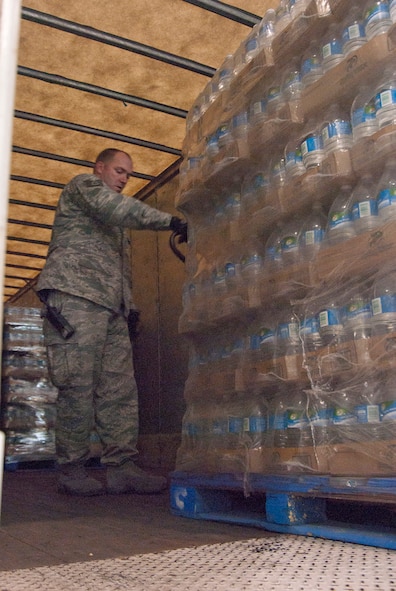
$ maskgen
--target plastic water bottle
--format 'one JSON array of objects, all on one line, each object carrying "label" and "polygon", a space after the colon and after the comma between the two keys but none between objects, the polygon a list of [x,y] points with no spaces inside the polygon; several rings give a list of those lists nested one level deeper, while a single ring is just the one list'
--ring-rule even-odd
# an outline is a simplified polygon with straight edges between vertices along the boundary
[{"label": "plastic water bottle", "polygon": [[312,432],[308,417],[309,399],[309,392],[301,388],[297,389],[293,388],[289,393],[286,411],[286,426],[287,446],[294,449],[292,455],[284,463],[288,472],[300,472],[311,471],[316,468],[314,456]]},{"label": "plastic water bottle", "polygon": [[367,42],[363,17],[361,7],[356,4],[354,4],[342,24],[342,48],[344,56],[345,56],[357,50]]},{"label": "plastic water bottle", "polygon": [[277,117],[281,108],[284,106],[285,102],[284,98],[282,94],[281,77],[281,73],[280,71],[275,74],[273,79],[267,88],[266,93],[266,106],[267,114],[269,119],[273,119]]},{"label": "plastic water bottle", "polygon": [[232,120],[228,120],[230,121],[226,121],[219,126],[216,132],[217,136],[217,143],[219,148],[223,149],[232,144],[234,141],[232,133]]},{"label": "plastic water bottle", "polygon": [[311,118],[306,125],[302,133],[301,150],[304,166],[308,169],[319,166],[325,157],[323,146],[323,141],[321,131],[318,122]]},{"label": "plastic water bottle", "polygon": [[267,48],[271,48],[273,39],[275,34],[275,29],[276,13],[274,9],[268,9],[265,13],[259,25],[258,38],[260,48],[261,47]]},{"label": "plastic water bottle", "polygon": [[351,111],[351,122],[353,139],[354,143],[365,137],[369,137],[378,130],[378,123],[376,115],[375,94],[374,89],[366,85],[361,87],[360,91],[353,101]]},{"label": "plastic water bottle", "polygon": [[310,4],[310,0],[289,0],[290,11],[291,17],[293,20],[295,19],[304,12],[309,5]]},{"label": "plastic water bottle", "polygon": [[229,88],[232,80],[233,64],[233,58],[232,54],[228,54],[219,69],[218,84],[218,88],[219,92],[223,92]]},{"label": "plastic water bottle", "polygon": [[327,223],[327,219],[324,213],[320,202],[314,202],[311,213],[306,217],[301,227],[298,238],[299,242],[299,256],[301,256],[303,260],[310,261],[314,260],[318,252],[325,235],[325,231]]},{"label": "plastic water bottle", "polygon": [[268,419],[267,448],[271,451],[271,471],[283,470],[284,466],[282,465],[281,456],[282,451],[288,446],[286,423],[287,391],[284,386],[281,391],[273,395],[269,400]]},{"label": "plastic water bottle", "polygon": [[275,353],[275,327],[268,322],[263,321],[261,322],[256,322],[254,326],[250,329],[247,341],[247,349],[250,363],[254,366],[261,361],[266,361],[272,359]]},{"label": "plastic water bottle", "polygon": [[248,448],[249,460],[248,468],[251,473],[264,472],[269,462],[266,452],[267,435],[268,425],[268,403],[264,397],[260,395],[256,395],[250,400],[246,406],[247,411],[244,422],[244,432],[246,444]]},{"label": "plastic water bottle", "polygon": [[260,48],[258,35],[259,33],[259,23],[254,25],[251,31],[247,37],[244,44],[245,52],[245,64],[249,63],[257,54]]},{"label": "plastic water bottle", "polygon": [[275,157],[271,160],[269,174],[270,188],[278,190],[284,186],[286,182],[286,164],[285,159],[283,155],[279,157]]},{"label": "plastic water bottle", "polygon": [[394,125],[396,122],[396,69],[392,66],[387,66],[385,70],[384,74],[379,84],[376,89],[375,96],[376,117],[379,129],[382,129],[387,126]]},{"label": "plastic water bottle", "polygon": [[390,15],[392,22],[392,23],[396,23],[396,0],[391,0],[390,2],[389,9]]},{"label": "plastic water bottle", "polygon": [[357,234],[363,233],[363,232],[376,230],[380,225],[380,221],[378,217],[378,206],[376,198],[376,188],[371,174],[365,173],[361,178],[353,190],[351,195],[352,205],[352,217],[355,230]]},{"label": "plastic water bottle", "polygon": [[276,36],[282,31],[290,24],[291,20],[290,8],[289,4],[289,0],[280,0],[276,10],[275,28],[275,32]]},{"label": "plastic water bottle", "polygon": [[252,214],[261,208],[264,207],[270,183],[268,170],[257,170],[251,175],[247,175],[243,180],[241,192],[241,213],[246,216]]},{"label": "plastic water bottle", "polygon": [[327,33],[324,37],[324,41],[322,45],[322,68],[324,73],[328,71],[344,59],[342,37],[340,29],[340,25],[336,23],[332,23],[329,27]]},{"label": "plastic water bottle", "polygon": [[302,174],[306,172],[301,151],[301,139],[299,135],[295,134],[290,136],[290,138],[285,147],[285,162],[286,176],[291,179]]},{"label": "plastic water bottle", "polygon": [[389,8],[389,0],[367,0],[365,6],[363,14],[364,14],[365,24],[365,31],[367,39],[370,40],[374,37],[380,34],[388,31],[392,23]]},{"label": "plastic water bottle", "polygon": [[246,288],[247,305],[251,308],[255,308],[261,305],[261,285],[263,278],[263,247],[258,240],[251,239],[246,246],[243,254],[241,258],[241,275]]},{"label": "plastic water bottle", "polygon": [[345,305],[343,308],[343,322],[347,341],[348,340],[358,340],[367,338],[371,336],[371,322],[372,316],[371,303],[371,299],[364,286],[359,285],[346,292],[345,297]]},{"label": "plastic water bottle", "polygon": [[281,90],[283,98],[286,102],[295,101],[300,99],[303,86],[302,84],[301,75],[298,59],[294,58],[288,63],[287,67],[283,70],[281,78]]},{"label": "plastic water bottle", "polygon": [[329,108],[325,116],[325,120],[322,126],[321,131],[324,151],[326,156],[335,151],[352,148],[352,130],[349,117],[337,104],[333,104]]},{"label": "plastic water bottle", "polygon": [[356,233],[353,222],[352,215],[352,187],[349,185],[343,185],[340,189],[330,208],[325,232],[325,236],[321,246],[337,244],[354,237]]},{"label": "plastic water bottle", "polygon": [[244,110],[236,114],[232,119],[232,134],[235,139],[239,139],[239,138],[243,139],[247,137],[248,129],[248,111]]},{"label": "plastic water bottle", "polygon": [[316,310],[309,307],[307,307],[304,315],[300,323],[300,338],[304,347],[305,351],[315,351],[323,346],[320,330],[319,316]]},{"label": "plastic water bottle", "polygon": [[308,408],[307,413],[315,451],[315,455],[318,459],[318,467],[319,471],[327,471],[327,466],[322,468],[318,452],[319,450],[319,446],[326,446],[325,453],[330,442],[329,434],[330,414],[330,410],[329,393],[326,388],[313,387],[309,390],[308,399]]},{"label": "plastic water bottle", "polygon": [[280,357],[301,354],[302,346],[300,334],[300,323],[299,319],[294,312],[285,310],[283,317],[277,325],[276,330],[276,357]]},{"label": "plastic water bottle", "polygon": [[396,426],[396,400],[395,377],[394,372],[390,372],[385,381],[382,387],[380,408],[382,428],[382,431],[384,438],[393,440]]},{"label": "plastic water bottle", "polygon": [[300,69],[303,88],[307,87],[321,78],[323,74],[321,48],[317,39],[313,39],[303,54]]},{"label": "plastic water bottle", "polygon": [[360,380],[356,387],[360,390],[356,402],[355,411],[357,418],[359,429],[359,441],[364,447],[364,442],[381,439],[381,412],[380,408],[381,390],[381,386],[375,378],[371,376],[367,376],[364,380]]},{"label": "plastic water bottle", "polygon": [[373,297],[371,303],[372,313],[372,317],[371,321],[374,335],[379,335],[396,332],[396,264],[392,261],[382,267],[377,273],[374,280],[373,289]]},{"label": "plastic water bottle", "polygon": [[302,222],[300,216],[294,216],[282,226],[280,240],[280,250],[282,266],[286,266],[300,262],[301,260],[300,242],[299,240]]},{"label": "plastic water bottle", "polygon": [[392,157],[386,162],[384,171],[377,185],[376,192],[378,208],[378,216],[381,222],[384,223],[392,220],[396,220],[396,158]]},{"label": "plastic water bottle", "polygon": [[325,303],[319,308],[319,332],[324,345],[334,345],[343,342],[345,339],[345,332],[343,322],[343,312],[342,307],[336,296],[333,294],[329,293]]},{"label": "plastic water bottle", "polygon": [[260,95],[253,98],[249,105],[249,125],[251,130],[254,130],[255,127],[268,119],[267,104],[267,97]]},{"label": "plastic water bottle", "polygon": [[277,223],[274,229],[269,236],[265,244],[264,265],[265,270],[269,273],[276,272],[281,268],[282,264],[281,245],[282,229],[282,225],[279,223]]},{"label": "plastic water bottle", "polygon": [[359,400],[358,393],[355,388],[345,387],[332,392],[330,399],[329,432],[330,437],[333,444],[356,442],[358,439],[358,430],[357,426],[358,422],[356,411],[356,407]]}]

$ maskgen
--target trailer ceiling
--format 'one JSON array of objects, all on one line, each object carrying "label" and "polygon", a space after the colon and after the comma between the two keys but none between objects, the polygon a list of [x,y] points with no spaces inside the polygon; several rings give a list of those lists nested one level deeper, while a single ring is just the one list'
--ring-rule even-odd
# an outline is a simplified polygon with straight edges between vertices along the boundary
[{"label": "trailer ceiling", "polygon": [[276,4],[275,0],[230,0],[228,4],[213,0],[67,0],[23,0],[22,4],[10,182],[4,300],[11,301],[35,281],[45,261],[56,206],[61,189],[75,174],[90,171],[96,155],[105,147],[121,147],[133,157],[135,173],[124,192],[143,199],[155,188],[177,173],[185,130],[185,117],[193,102],[228,53],[234,52],[256,22],[260,20],[268,8]]}]

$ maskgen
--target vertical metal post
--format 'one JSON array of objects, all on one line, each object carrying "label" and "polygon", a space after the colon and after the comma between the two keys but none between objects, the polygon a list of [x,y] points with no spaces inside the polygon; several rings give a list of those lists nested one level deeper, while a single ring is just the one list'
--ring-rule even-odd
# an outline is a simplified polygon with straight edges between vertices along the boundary
[{"label": "vertical metal post", "polygon": [[[13,114],[14,108],[15,87],[17,67],[17,53],[19,42],[19,34],[21,15],[21,0],[0,0],[0,121],[1,134],[0,139],[0,262],[1,273],[0,278],[0,296],[3,301],[4,287],[4,274],[7,228],[9,185],[12,145]],[[0,432],[0,512],[1,510],[4,456],[4,433]],[[3,311],[4,306],[0,305],[0,343],[2,343]]]}]

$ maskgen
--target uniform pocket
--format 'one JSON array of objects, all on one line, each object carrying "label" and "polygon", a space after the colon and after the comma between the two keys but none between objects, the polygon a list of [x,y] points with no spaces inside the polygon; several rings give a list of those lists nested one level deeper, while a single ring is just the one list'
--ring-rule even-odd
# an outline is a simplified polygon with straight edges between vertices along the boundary
[{"label": "uniform pocket", "polygon": [[47,346],[48,368],[51,380],[55,387],[59,388],[84,386],[90,383],[91,371],[84,371],[80,349],[77,343],[63,343],[61,344],[51,344]]}]

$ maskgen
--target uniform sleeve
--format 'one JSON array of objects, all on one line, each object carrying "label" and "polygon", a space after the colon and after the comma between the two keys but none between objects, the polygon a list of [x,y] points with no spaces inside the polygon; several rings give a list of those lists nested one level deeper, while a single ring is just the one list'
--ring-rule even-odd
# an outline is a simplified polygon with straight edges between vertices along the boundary
[{"label": "uniform sleeve", "polygon": [[74,179],[77,191],[72,192],[74,198],[79,202],[74,204],[80,207],[89,215],[101,222],[112,226],[116,226],[133,229],[169,230],[169,227],[172,215],[151,207],[137,199],[120,194],[112,190],[94,175],[81,175]]}]

